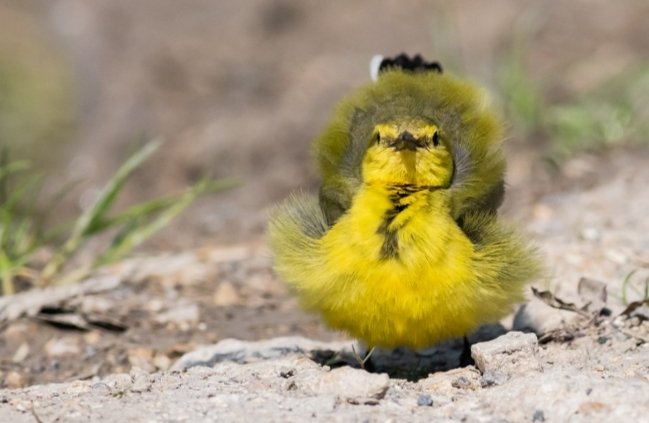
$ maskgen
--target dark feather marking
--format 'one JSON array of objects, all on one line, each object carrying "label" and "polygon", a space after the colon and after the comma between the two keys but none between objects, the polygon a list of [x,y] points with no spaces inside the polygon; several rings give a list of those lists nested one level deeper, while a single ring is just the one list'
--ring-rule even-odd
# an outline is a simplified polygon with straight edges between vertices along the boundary
[{"label": "dark feather marking", "polygon": [[372,122],[367,110],[360,108],[355,108],[349,121],[346,137],[345,148],[336,166],[339,170],[340,176],[334,183],[321,186],[319,197],[320,203],[326,215],[327,222],[330,226],[334,224],[343,213],[351,207],[352,197],[362,183],[361,166],[362,159],[367,147],[362,145],[357,140],[363,138],[362,134],[368,131],[365,127]]},{"label": "dark feather marking", "polygon": [[328,228],[325,225],[323,220],[317,218],[311,209],[299,206],[287,209],[288,214],[291,215],[293,220],[300,223],[301,228],[304,234],[310,238],[317,239],[323,236],[326,232]]},{"label": "dark feather marking", "polygon": [[472,244],[477,245],[482,242],[482,234],[474,228],[466,228],[463,215],[456,220],[456,222],[459,228],[463,231],[466,236],[471,242]]},{"label": "dark feather marking", "polygon": [[[473,205],[472,210],[480,211],[495,215],[497,214],[497,210],[503,202],[505,190],[504,183],[501,183],[492,188],[487,194],[480,198],[480,202]],[[464,214],[455,220],[457,224],[471,242],[476,245],[482,244],[483,239],[483,234],[476,228],[466,228],[464,220]]]},{"label": "dark feather marking", "polygon": [[398,214],[402,212],[408,208],[409,204],[403,204],[401,200],[423,189],[431,189],[410,184],[397,184],[392,187],[393,189],[389,197],[393,207],[385,212],[383,221],[376,232],[384,236],[384,241],[381,247],[380,254],[380,259],[385,260],[393,258],[397,260],[399,256],[398,233],[398,229],[390,228],[391,224]]},{"label": "dark feather marking", "polygon": [[390,226],[397,215],[407,209],[410,204],[403,204],[402,200],[418,192],[425,190],[432,191],[444,188],[440,186],[424,186],[409,184],[397,184],[392,186],[391,192],[389,198],[393,206],[385,212],[383,220],[377,230],[377,233],[384,236],[384,240],[380,252],[380,259],[384,260],[399,257],[398,232],[399,228],[390,228]]},{"label": "dark feather marking", "polygon": [[323,211],[328,226],[331,227],[344,213],[348,207],[347,205],[343,205],[343,201],[336,198],[332,195],[327,195],[321,188],[319,195],[319,202],[320,206]]},{"label": "dark feather marking", "polygon": [[505,190],[505,185],[502,181],[492,188],[487,195],[486,194],[483,198],[482,208],[486,211],[496,214],[497,210],[502,204],[504,200]]},{"label": "dark feather marking", "polygon": [[381,247],[380,254],[380,260],[394,259],[398,259],[399,255],[398,239],[396,230],[391,230],[386,227],[390,224],[385,222],[379,227],[379,231],[384,237],[384,241]]},{"label": "dark feather marking", "polygon": [[385,212],[383,220],[376,232],[384,236],[384,241],[381,247],[380,254],[380,260],[386,260],[392,258],[398,258],[399,254],[398,237],[398,230],[389,228],[391,224],[397,215],[408,207],[408,204],[401,204],[400,200],[408,195],[405,191],[400,191],[398,187],[397,190],[391,194],[389,198],[392,203],[392,207]]}]

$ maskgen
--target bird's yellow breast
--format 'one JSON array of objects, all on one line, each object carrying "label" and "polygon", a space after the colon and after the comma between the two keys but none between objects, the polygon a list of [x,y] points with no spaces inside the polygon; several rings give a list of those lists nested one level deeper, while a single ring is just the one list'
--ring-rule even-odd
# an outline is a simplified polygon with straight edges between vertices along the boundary
[{"label": "bird's yellow breast", "polygon": [[322,239],[324,276],[328,281],[313,281],[332,292],[320,296],[316,307],[331,326],[344,330],[372,345],[387,347],[406,346],[417,348],[428,346],[446,338],[464,335],[477,325],[480,303],[474,283],[472,264],[473,245],[449,215],[446,190],[418,190],[412,187],[379,187],[365,186],[356,196],[352,206]]}]

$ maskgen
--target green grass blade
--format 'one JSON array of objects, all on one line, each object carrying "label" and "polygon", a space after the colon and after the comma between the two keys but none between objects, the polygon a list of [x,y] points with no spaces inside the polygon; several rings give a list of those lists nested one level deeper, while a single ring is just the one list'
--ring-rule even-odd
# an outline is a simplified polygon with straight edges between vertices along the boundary
[{"label": "green grass blade", "polygon": [[9,195],[9,177],[11,173],[21,171],[29,168],[29,163],[25,161],[17,161],[9,162],[7,150],[3,149],[0,159],[0,206],[3,206],[6,202]]},{"label": "green grass blade", "polygon": [[35,238],[31,220],[25,219],[18,223],[13,235],[13,245],[18,257],[28,257],[37,247],[38,243]]},{"label": "green grass blade", "polygon": [[637,271],[639,269],[634,269],[627,274],[623,282],[622,287],[622,301],[623,305],[627,306],[629,303],[627,296],[627,290],[631,280],[633,276]]},{"label": "green grass blade", "polygon": [[137,151],[120,167],[115,175],[106,185],[93,205],[86,210],[78,220],[72,236],[79,237],[89,235],[94,232],[94,225],[98,224],[110,208],[130,175],[137,168],[155,152],[161,145],[161,141],[155,140],[148,143],[141,149]]},{"label": "green grass blade", "polygon": [[139,150],[129,157],[103,189],[95,202],[77,219],[71,235],[55,257],[49,262],[43,271],[42,276],[45,281],[53,279],[68,258],[77,251],[85,239],[97,233],[97,228],[101,228],[101,222],[104,217],[112,205],[130,175],[137,168],[159,148],[162,143],[158,140],[154,140],[146,144]]},{"label": "green grass blade", "polygon": [[[10,210],[14,210],[24,199],[29,198],[27,194],[30,191],[38,188],[42,179],[42,175],[31,175],[24,180],[21,184],[16,187],[11,189],[5,202],[0,205],[0,208]],[[34,195],[30,197],[34,200],[38,197]]]},{"label": "green grass blade", "polygon": [[178,195],[174,195],[148,201],[131,207],[115,216],[103,219],[98,225],[96,229],[98,232],[130,222],[142,217],[147,217],[159,212],[169,207],[178,200]]},{"label": "green grass blade", "polygon": [[[94,266],[95,268],[105,264],[113,262],[119,259],[142,243],[151,236],[167,225],[199,196],[212,186],[209,181],[204,181],[197,184],[181,196],[176,202],[172,204],[163,211],[151,222],[145,225],[131,225],[128,231],[120,232],[107,252],[97,259]],[[134,219],[139,219],[139,216]]]},{"label": "green grass blade", "polygon": [[[98,224],[97,231],[101,231],[124,224],[138,217],[148,217],[166,209],[179,200],[186,193],[181,193],[167,196],[151,200],[131,207],[115,216],[111,217],[105,218]],[[203,181],[200,194],[216,192],[231,188],[238,185],[238,181],[230,179],[224,179],[212,181]]]}]

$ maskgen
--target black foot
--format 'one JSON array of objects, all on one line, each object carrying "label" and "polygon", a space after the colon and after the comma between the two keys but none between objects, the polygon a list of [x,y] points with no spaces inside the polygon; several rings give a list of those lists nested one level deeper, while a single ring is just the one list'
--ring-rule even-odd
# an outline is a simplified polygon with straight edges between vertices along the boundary
[{"label": "black foot", "polygon": [[460,356],[459,363],[459,367],[465,367],[476,364],[471,355],[471,345],[467,337],[464,335],[464,343],[462,352]]}]

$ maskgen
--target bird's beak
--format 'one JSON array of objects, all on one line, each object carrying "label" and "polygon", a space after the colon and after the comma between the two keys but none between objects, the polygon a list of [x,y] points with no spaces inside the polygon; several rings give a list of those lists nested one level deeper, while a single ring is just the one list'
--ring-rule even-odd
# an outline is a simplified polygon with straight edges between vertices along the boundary
[{"label": "bird's beak", "polygon": [[411,151],[415,151],[419,148],[423,148],[425,146],[424,142],[414,137],[411,133],[407,131],[403,131],[393,143],[394,144],[390,145],[398,151],[407,150]]}]

